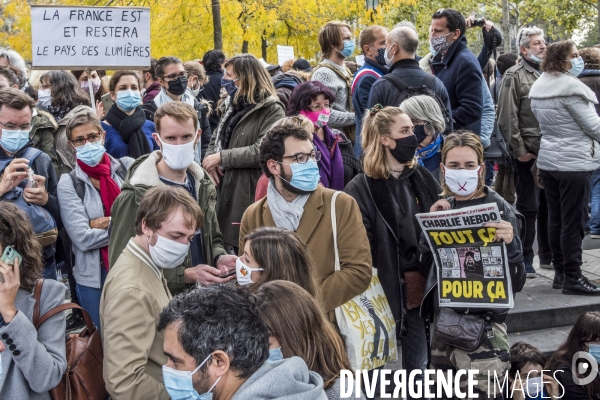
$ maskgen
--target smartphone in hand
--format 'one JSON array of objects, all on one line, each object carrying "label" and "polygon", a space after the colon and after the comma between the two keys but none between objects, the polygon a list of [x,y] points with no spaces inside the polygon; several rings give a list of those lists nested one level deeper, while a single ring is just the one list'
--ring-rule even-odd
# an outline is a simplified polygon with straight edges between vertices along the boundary
[{"label": "smartphone in hand", "polygon": [[[18,260],[20,266],[22,262],[22,256],[11,246],[6,246],[2,255],[0,258],[0,262],[1,261],[8,265],[13,266],[14,266],[15,260]],[[0,282],[4,283],[5,281],[3,276],[0,272]]]}]

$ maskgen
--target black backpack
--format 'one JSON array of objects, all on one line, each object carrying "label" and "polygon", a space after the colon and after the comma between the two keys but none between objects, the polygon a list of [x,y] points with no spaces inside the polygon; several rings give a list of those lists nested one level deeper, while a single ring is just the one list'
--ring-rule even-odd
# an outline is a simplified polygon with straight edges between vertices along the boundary
[{"label": "black backpack", "polygon": [[390,73],[383,76],[382,78],[392,83],[397,88],[400,95],[398,104],[395,106],[398,106],[407,98],[419,95],[425,95],[434,98],[438,104],[442,112],[446,126],[449,130],[451,123],[450,118],[450,114],[441,98],[436,93],[433,89],[436,77],[428,72],[421,82],[421,86],[409,86],[399,77],[392,73]]}]

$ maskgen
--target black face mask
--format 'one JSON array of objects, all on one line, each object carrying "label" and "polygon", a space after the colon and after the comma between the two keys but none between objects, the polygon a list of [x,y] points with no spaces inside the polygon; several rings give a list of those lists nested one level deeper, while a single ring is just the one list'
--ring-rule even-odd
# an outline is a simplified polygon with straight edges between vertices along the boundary
[{"label": "black face mask", "polygon": [[172,80],[168,82],[168,91],[172,94],[177,96],[182,95],[186,91],[188,79],[187,77],[179,77],[178,79]]},{"label": "black face mask", "polygon": [[425,126],[423,125],[415,125],[413,130],[414,134],[417,139],[418,143],[422,143],[427,137],[427,135],[425,131]]},{"label": "black face mask", "polygon": [[396,143],[396,147],[393,149],[389,149],[391,154],[397,161],[401,163],[405,163],[410,161],[414,158],[416,149],[417,149],[418,145],[417,139],[415,135],[412,135],[407,137],[399,139],[393,139]]}]

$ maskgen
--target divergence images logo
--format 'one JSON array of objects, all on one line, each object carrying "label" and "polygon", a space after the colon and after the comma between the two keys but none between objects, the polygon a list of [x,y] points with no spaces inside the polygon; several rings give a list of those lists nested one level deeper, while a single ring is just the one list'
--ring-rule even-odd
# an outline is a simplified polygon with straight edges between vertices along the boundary
[{"label": "divergence images logo", "polygon": [[[598,374],[598,364],[594,357],[587,352],[579,351],[573,356],[571,369],[574,382],[578,385],[586,385],[592,382]],[[591,371],[587,377],[581,378],[578,377],[577,374],[583,374],[590,370],[591,366]],[[580,359],[585,359],[585,361],[580,361]]]}]

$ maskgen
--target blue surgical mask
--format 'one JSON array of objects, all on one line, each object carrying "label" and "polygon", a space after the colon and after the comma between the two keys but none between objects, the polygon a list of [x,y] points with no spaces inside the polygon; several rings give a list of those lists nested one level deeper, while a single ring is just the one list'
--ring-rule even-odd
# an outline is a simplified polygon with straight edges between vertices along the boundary
[{"label": "blue surgical mask", "polygon": [[207,392],[199,395],[194,388],[192,376],[201,368],[212,355],[211,353],[194,371],[181,371],[173,369],[164,365],[162,368],[163,379],[165,387],[171,399],[172,400],[210,400],[214,397],[212,391],[221,378],[220,376]]},{"label": "blue surgical mask", "polygon": [[569,59],[570,63],[571,61],[572,67],[568,72],[575,77],[577,77],[580,75],[584,68],[584,62],[581,56],[578,57],[570,60]]},{"label": "blue surgical mask", "polygon": [[229,96],[233,98],[233,97],[236,93],[238,89],[238,88],[234,83],[235,81],[239,80],[239,78],[235,80],[227,79],[225,78],[221,78],[221,84],[225,89],[229,95]]},{"label": "blue surgical mask", "polygon": [[91,143],[87,142],[82,146],[76,148],[76,158],[91,167],[98,165],[104,155],[106,151],[101,141]]},{"label": "blue surgical mask", "polygon": [[538,377],[531,377],[527,378],[525,388],[525,393],[526,398],[534,399],[541,398],[541,393],[543,389],[542,376]]},{"label": "blue surgical mask", "polygon": [[11,153],[15,153],[24,147],[28,143],[30,130],[14,130],[2,129],[2,135],[0,138],[0,144],[7,152]]},{"label": "blue surgical mask", "polygon": [[[289,164],[292,171],[292,179],[288,183],[295,188],[305,192],[313,192],[317,187],[320,180],[320,176],[317,161],[313,160],[310,160],[303,164],[297,163]],[[281,179],[286,180],[280,176]]]},{"label": "blue surgical mask", "polygon": [[434,57],[438,54],[434,47],[433,46],[431,42],[429,43],[430,51],[430,52],[433,56]]},{"label": "blue surgical mask", "polygon": [[596,344],[590,344],[588,345],[589,349],[588,352],[591,356],[595,358],[598,363],[600,364],[600,345]]},{"label": "blue surgical mask", "polygon": [[543,60],[538,57],[534,54],[530,52],[529,51],[529,56],[530,60],[540,65]]},{"label": "blue surgical mask", "polygon": [[281,347],[273,349],[271,349],[269,351],[269,357],[267,361],[273,362],[274,361],[278,361],[284,359],[281,349]]},{"label": "blue surgical mask", "polygon": [[125,112],[129,112],[133,110],[138,107],[141,103],[141,96],[139,91],[127,90],[117,92],[117,96],[116,103],[119,108]]},{"label": "blue surgical mask", "polygon": [[341,51],[337,51],[345,58],[346,58],[350,57],[353,53],[355,48],[355,44],[353,40],[347,40],[343,42],[344,46],[343,50]]}]

